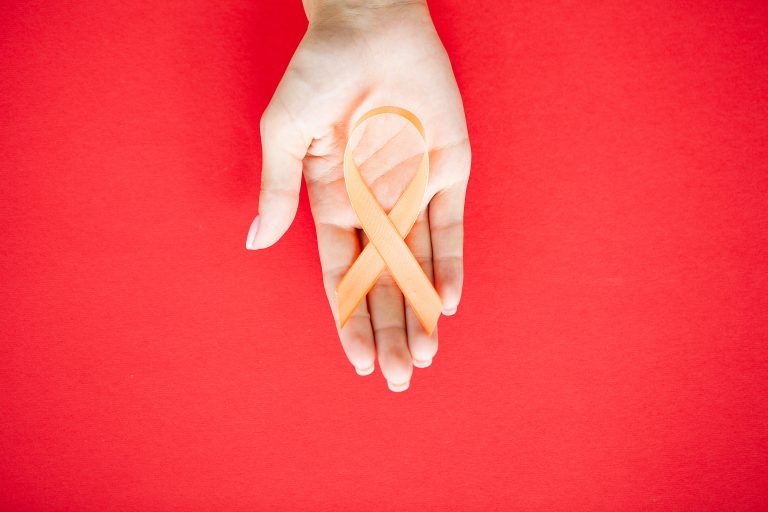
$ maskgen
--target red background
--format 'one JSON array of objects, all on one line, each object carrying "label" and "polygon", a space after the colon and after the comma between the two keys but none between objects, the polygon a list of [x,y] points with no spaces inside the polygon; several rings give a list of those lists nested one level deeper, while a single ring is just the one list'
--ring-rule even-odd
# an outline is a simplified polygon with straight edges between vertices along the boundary
[{"label": "red background", "polygon": [[0,505],[6,510],[274,510],[279,509],[356,510],[759,510],[768,508],[768,211],[768,13],[765,2],[520,2],[436,0],[430,4],[463,92],[473,150],[473,168],[466,208],[466,284],[459,315],[440,321],[440,350],[431,369],[418,370],[407,393],[390,394],[380,373],[358,378],[342,353],[324,295],[311,217],[304,192],[296,222],[281,243],[263,253],[244,250],[245,235],[257,207],[260,155],[258,120],[307,24],[299,1],[241,2],[4,2],[0,26],[0,270],[2,278],[0,365]]}]

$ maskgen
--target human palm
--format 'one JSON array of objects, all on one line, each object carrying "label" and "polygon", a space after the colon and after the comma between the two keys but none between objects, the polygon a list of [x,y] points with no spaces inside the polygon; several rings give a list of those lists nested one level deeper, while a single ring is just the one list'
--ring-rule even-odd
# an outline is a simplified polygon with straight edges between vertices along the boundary
[{"label": "human palm", "polygon": [[[422,1],[374,8],[329,9],[311,13],[309,27],[261,120],[263,165],[259,212],[249,232],[247,247],[254,250],[270,246],[280,238],[295,217],[302,171],[306,181],[315,224],[325,289],[338,327],[335,287],[368,242],[348,199],[343,177],[343,152],[353,124],[361,114],[377,106],[395,105],[411,111],[422,121],[427,133],[424,142],[410,124],[397,116],[381,115],[366,122],[353,134],[353,154],[364,178],[386,212],[394,205],[415,171],[426,143],[430,159],[430,177],[419,217],[405,240],[440,294],[444,314],[453,314],[458,306],[462,284],[463,206],[470,164],[470,149],[462,103],[449,61]],[[386,269],[339,334],[345,353],[360,375],[372,373],[376,357],[391,390],[398,391],[408,388],[414,366],[428,367],[437,350],[437,331],[427,335]]]}]

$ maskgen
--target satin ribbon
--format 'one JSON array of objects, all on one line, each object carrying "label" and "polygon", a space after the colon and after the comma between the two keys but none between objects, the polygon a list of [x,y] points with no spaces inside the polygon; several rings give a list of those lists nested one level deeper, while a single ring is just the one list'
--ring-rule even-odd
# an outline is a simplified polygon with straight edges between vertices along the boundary
[{"label": "satin ribbon", "polygon": [[[370,243],[366,246],[336,287],[340,327],[344,326],[356,308],[374,285],[381,273],[387,268],[406,298],[424,329],[431,334],[436,326],[441,310],[441,300],[431,282],[406,244],[404,239],[415,223],[426,191],[429,173],[429,156],[424,128],[416,116],[402,107],[384,106],[367,111],[354,125],[346,146],[344,156],[344,175],[347,192],[352,206]],[[381,114],[396,114],[406,119],[417,129],[425,143],[423,156],[414,177],[389,213],[385,212],[364,180],[352,156],[351,135],[364,121]]]}]

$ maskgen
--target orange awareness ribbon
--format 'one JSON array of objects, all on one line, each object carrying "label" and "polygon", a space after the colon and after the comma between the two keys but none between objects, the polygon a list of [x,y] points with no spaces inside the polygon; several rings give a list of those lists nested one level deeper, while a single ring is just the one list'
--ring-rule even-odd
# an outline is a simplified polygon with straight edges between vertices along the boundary
[{"label": "orange awareness ribbon", "polygon": [[366,246],[336,287],[340,327],[344,326],[354,311],[374,285],[381,273],[387,268],[408,301],[424,329],[431,334],[437,324],[441,311],[441,300],[431,282],[406,244],[404,239],[415,223],[426,191],[429,173],[429,155],[424,128],[418,118],[412,113],[400,107],[384,106],[367,111],[353,126],[352,132],[368,119],[381,114],[396,114],[406,119],[417,129],[425,143],[423,156],[414,177],[389,213],[385,212],[364,180],[352,156],[351,133],[346,145],[343,164],[346,188],[352,206],[370,242]]}]

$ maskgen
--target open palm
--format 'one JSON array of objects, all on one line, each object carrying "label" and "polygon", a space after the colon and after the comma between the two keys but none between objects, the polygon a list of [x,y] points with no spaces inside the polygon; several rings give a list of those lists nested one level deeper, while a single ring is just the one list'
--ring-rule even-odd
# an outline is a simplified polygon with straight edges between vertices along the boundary
[{"label": "open palm", "polygon": [[[426,142],[430,157],[430,179],[419,217],[405,240],[442,298],[443,314],[453,314],[458,306],[462,284],[463,207],[470,165],[470,149],[462,103],[449,61],[423,1],[372,8],[339,9],[311,14],[309,27],[261,120],[263,167],[259,211],[248,234],[247,248],[258,249],[270,246],[284,234],[296,214],[302,170],[306,181],[316,229],[325,289],[338,327],[335,287],[368,242],[348,199],[343,177],[343,155],[352,124],[364,112],[381,105],[398,105],[416,114],[425,126],[427,139],[423,142],[410,124],[396,116],[384,115],[371,119],[355,132],[353,155],[365,179],[386,212],[394,205],[418,166]],[[382,373],[393,391],[407,390],[414,366],[428,367],[437,351],[437,331],[427,335],[386,269],[339,335],[347,357],[361,376],[372,373],[377,355]]]}]

